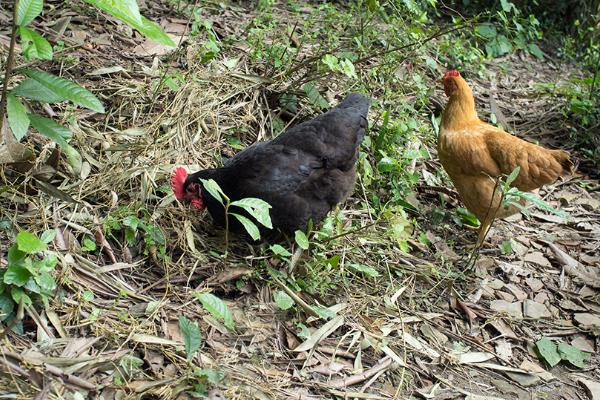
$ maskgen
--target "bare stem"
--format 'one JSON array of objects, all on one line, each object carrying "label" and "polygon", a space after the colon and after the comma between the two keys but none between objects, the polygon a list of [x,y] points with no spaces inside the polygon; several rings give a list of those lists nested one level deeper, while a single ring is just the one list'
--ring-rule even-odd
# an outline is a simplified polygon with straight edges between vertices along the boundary
[{"label": "bare stem", "polygon": [[17,31],[17,12],[19,0],[14,0],[12,24],[11,39],[6,64],[4,79],[0,101],[0,132],[2,132],[3,124],[4,123],[5,109],[7,103],[8,87],[9,82],[14,66],[14,57],[16,41]]}]

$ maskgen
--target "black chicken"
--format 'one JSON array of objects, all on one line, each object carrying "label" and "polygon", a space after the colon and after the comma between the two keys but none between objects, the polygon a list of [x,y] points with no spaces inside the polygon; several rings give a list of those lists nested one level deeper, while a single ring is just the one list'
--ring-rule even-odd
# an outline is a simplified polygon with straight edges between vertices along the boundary
[{"label": "black chicken", "polygon": [[[188,176],[184,168],[178,168],[172,177],[171,184],[177,199],[190,203],[191,207],[201,209],[207,207],[214,221],[221,226],[225,225],[224,207],[205,190],[200,179],[214,179],[231,201],[251,197],[262,199],[272,206],[270,212],[273,228],[287,234],[292,233],[296,230],[306,230],[310,219],[315,224],[319,223],[334,206],[343,201],[352,193],[356,178],[355,166],[358,155],[358,148],[364,137],[367,126],[367,116],[370,100],[362,94],[355,93],[347,96],[338,106],[315,118],[290,128],[271,141],[257,143],[237,154],[226,162],[223,167],[200,171]],[[234,218],[229,218],[230,230],[242,232],[242,225]],[[272,237],[274,233],[261,226],[261,236]],[[235,212],[248,216],[236,207]]]}]

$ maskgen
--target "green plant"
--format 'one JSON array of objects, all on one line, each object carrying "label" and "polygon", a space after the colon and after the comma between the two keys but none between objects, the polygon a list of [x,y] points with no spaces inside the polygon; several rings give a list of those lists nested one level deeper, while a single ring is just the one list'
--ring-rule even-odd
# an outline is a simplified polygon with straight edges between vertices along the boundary
[{"label": "green plant", "polygon": [[15,310],[15,306],[22,310],[31,306],[38,301],[42,301],[47,308],[49,297],[53,295],[57,286],[52,273],[57,265],[58,259],[55,253],[48,250],[47,246],[54,238],[55,230],[47,230],[39,237],[27,231],[22,231],[17,234],[15,243],[9,248],[7,260],[8,264],[6,268],[0,270],[0,321],[6,321],[12,318],[20,319],[23,315]]},{"label": "green plant", "polygon": [[[104,108],[99,99],[86,89],[72,81],[37,69],[14,66],[16,42],[19,36],[23,57],[28,60],[53,60],[53,48],[45,38],[30,27],[31,23],[40,15],[43,9],[43,0],[15,0],[13,4],[13,13],[11,39],[6,65],[0,101],[0,135],[4,135],[3,126],[5,113],[8,117],[8,123],[15,138],[19,142],[27,133],[30,126],[59,145],[67,156],[69,163],[74,170],[79,171],[81,167],[81,156],[68,142],[72,135],[70,130],[50,119],[31,112],[36,102],[45,103],[60,103],[68,100],[73,103],[99,113],[104,113]],[[122,20],[145,35],[161,43],[171,46],[175,45],[159,26],[140,15],[137,2],[133,0],[118,2],[106,0],[85,0],[91,4]],[[26,76],[14,89],[9,90],[9,80],[14,73]]]},{"label": "green plant", "polygon": [[260,239],[260,231],[256,224],[247,217],[238,213],[230,212],[230,207],[237,207],[242,209],[256,220],[260,224],[269,229],[273,228],[269,212],[271,206],[266,202],[257,198],[245,198],[238,200],[232,202],[215,181],[211,179],[206,180],[201,179],[204,189],[224,207],[225,221],[225,236],[226,246],[228,246],[229,220],[229,216],[232,216],[238,220],[254,241]]},{"label": "green plant", "polygon": [[[106,235],[118,241],[118,238],[114,236],[117,231],[123,232],[125,240],[129,246],[133,246],[138,243],[140,237],[144,243],[145,254],[147,255],[152,247],[156,245],[158,252],[158,256],[162,258],[166,257],[166,241],[164,233],[161,228],[152,221],[149,213],[143,207],[135,211],[126,206],[121,206],[109,214],[103,221],[103,228]],[[84,239],[84,246],[86,244]]]}]

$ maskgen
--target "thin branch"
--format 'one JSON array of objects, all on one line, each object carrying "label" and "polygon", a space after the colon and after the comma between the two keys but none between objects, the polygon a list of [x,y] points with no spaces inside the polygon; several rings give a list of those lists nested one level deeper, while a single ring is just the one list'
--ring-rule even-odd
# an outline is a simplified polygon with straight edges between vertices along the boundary
[{"label": "thin branch", "polygon": [[17,12],[19,0],[15,0],[14,2],[12,23],[11,38],[7,59],[1,96],[0,101],[0,132],[2,132],[4,120],[5,112],[5,108],[7,103],[8,87],[9,82],[12,72],[14,65],[14,57],[16,41],[17,31]]}]

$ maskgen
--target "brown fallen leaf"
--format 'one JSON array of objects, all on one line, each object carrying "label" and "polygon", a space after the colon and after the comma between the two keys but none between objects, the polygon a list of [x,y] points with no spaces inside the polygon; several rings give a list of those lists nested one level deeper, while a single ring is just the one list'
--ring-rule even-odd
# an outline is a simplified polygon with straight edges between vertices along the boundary
[{"label": "brown fallen leaf", "polygon": [[548,309],[544,304],[538,303],[532,300],[526,299],[523,304],[523,313],[526,318],[536,319],[545,318],[550,318],[551,314]]},{"label": "brown fallen leaf", "polygon": [[550,267],[552,266],[548,259],[540,252],[536,251],[529,253],[524,257],[524,261],[544,267]]},{"label": "brown fallen leaf", "polygon": [[586,390],[590,398],[590,400],[600,400],[600,383],[598,382],[583,378],[579,378],[578,381]]},{"label": "brown fallen leaf", "polygon": [[600,328],[600,317],[597,315],[589,313],[575,313],[574,315],[574,319],[581,325],[586,328],[590,328],[594,327],[596,328]]},{"label": "brown fallen leaf", "polygon": [[495,311],[505,313],[516,319],[523,319],[522,308],[522,302],[513,302],[513,303],[503,300],[493,300],[490,304],[490,308]]}]

